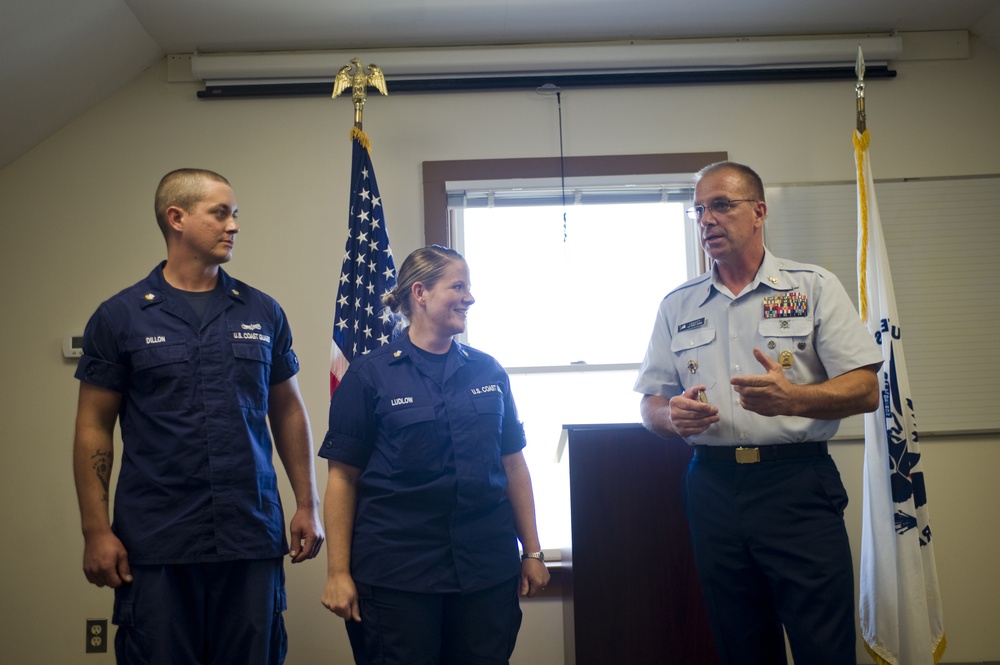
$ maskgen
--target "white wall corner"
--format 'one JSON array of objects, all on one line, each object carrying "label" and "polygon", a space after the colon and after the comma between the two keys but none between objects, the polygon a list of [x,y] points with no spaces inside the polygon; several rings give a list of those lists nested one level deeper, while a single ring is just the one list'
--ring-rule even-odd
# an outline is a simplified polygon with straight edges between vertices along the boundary
[{"label": "white wall corner", "polygon": [[943,31],[900,32],[903,46],[901,55],[895,60],[933,60],[966,59],[970,58],[969,35],[968,30],[951,30]]},{"label": "white wall corner", "polygon": [[182,82],[192,82],[201,80],[192,73],[192,54],[171,54],[167,56],[167,83]]}]

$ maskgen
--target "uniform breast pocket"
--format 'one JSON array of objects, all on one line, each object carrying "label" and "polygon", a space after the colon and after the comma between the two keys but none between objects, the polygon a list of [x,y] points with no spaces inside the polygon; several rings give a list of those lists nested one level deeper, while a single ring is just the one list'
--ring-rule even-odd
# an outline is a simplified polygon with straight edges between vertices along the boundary
[{"label": "uniform breast pocket", "polygon": [[443,469],[443,453],[436,444],[439,438],[436,426],[436,416],[432,406],[411,406],[407,408],[394,408],[382,416],[383,420],[388,431],[389,453],[394,458],[390,462],[398,473],[407,476],[421,476],[438,473]]},{"label": "uniform breast pocket", "polygon": [[490,392],[485,394],[474,396],[472,400],[476,414],[478,437],[483,464],[500,464],[500,437],[504,414],[504,408],[503,395],[499,392]]},{"label": "uniform breast pocket", "polygon": [[671,340],[671,351],[674,355],[678,374],[685,390],[696,385],[706,385],[710,403],[712,399],[711,392],[715,387],[717,382],[715,372],[723,368],[717,367],[718,363],[713,361],[713,355],[716,345],[716,329],[712,327],[705,327],[678,333]]},{"label": "uniform breast pocket", "polygon": [[132,375],[131,380],[137,394],[143,395],[143,410],[149,412],[179,411],[188,408],[191,402],[192,383],[187,362],[189,357],[186,345],[178,344],[146,346],[133,351],[131,356],[132,366]]},{"label": "uniform breast pocket", "polygon": [[799,383],[803,371],[810,363],[815,354],[812,349],[813,343],[813,320],[809,318],[778,318],[761,320],[758,329],[758,347],[767,355],[781,365],[787,377],[794,383]]},{"label": "uniform breast pocket", "polygon": [[241,407],[253,409],[267,410],[267,396],[272,360],[272,351],[271,347],[259,342],[234,342],[232,346],[234,371],[233,382]]}]

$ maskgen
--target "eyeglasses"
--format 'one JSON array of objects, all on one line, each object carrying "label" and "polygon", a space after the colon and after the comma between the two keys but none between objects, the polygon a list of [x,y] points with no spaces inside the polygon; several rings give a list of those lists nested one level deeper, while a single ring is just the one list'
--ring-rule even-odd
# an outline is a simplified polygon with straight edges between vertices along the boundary
[{"label": "eyeglasses", "polygon": [[754,199],[741,199],[737,200],[723,199],[717,199],[705,205],[697,205],[686,210],[687,216],[693,220],[700,221],[707,209],[711,210],[713,214],[722,214],[727,213],[733,208],[735,204],[742,202],[750,202],[757,203],[758,201]]}]

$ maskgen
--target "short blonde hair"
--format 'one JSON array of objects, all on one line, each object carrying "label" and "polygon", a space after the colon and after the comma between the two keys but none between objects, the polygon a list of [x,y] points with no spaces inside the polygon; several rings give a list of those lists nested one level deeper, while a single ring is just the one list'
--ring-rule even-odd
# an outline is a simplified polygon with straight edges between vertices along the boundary
[{"label": "short blonde hair", "polygon": [[183,168],[168,172],[161,180],[155,193],[154,207],[157,223],[166,239],[169,229],[166,213],[167,208],[175,206],[187,211],[192,210],[199,202],[203,200],[207,192],[206,182],[218,182],[229,185],[228,180],[219,174],[209,170],[188,168]]}]

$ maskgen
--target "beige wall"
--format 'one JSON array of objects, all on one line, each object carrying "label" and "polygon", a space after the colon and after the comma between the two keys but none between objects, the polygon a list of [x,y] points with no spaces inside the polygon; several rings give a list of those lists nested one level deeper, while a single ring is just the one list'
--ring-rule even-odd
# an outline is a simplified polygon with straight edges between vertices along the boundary
[{"label": "beige wall", "polygon": [[[0,438],[6,443],[0,491],[4,512],[0,556],[4,593],[0,605],[0,642],[5,663],[105,663],[111,656],[83,655],[85,617],[110,617],[112,593],[88,586],[80,570],[82,547],[70,460],[77,383],[73,378],[75,363],[61,359],[62,336],[80,329],[100,301],[145,275],[164,253],[152,215],[152,192],[161,174],[180,166],[199,166],[220,171],[233,182],[241,212],[241,233],[230,272],[277,297],[289,314],[303,368],[300,378],[318,441],[324,433],[333,285],[345,237],[351,105],[345,98],[198,101],[196,84],[168,84],[163,62],[0,172],[0,271],[3,311]],[[566,155],[724,150],[755,167],[768,184],[851,180],[854,91],[849,82],[568,90],[562,95]],[[552,156],[559,153],[555,99],[528,92],[401,95],[370,99],[365,114],[394,249],[399,257],[422,244],[421,162],[427,160]],[[1000,173],[1000,136],[995,123],[1000,101],[1000,54],[973,39],[970,60],[897,63],[898,78],[868,83],[868,109],[874,167],[879,178]],[[995,564],[1000,538],[994,526],[995,470],[1000,467],[1000,434],[924,438],[923,445],[938,568],[950,644],[946,661],[1000,660],[1000,575]],[[350,661],[342,627],[319,604],[325,562],[316,560],[288,570],[290,665]],[[559,601],[526,602],[526,620],[514,663],[542,665],[562,662],[562,615]],[[844,442],[834,450],[853,500],[848,519],[856,554],[860,540],[862,445]],[[622,584],[642,584],[631,572]]]}]

